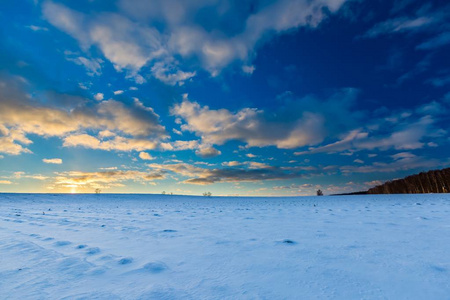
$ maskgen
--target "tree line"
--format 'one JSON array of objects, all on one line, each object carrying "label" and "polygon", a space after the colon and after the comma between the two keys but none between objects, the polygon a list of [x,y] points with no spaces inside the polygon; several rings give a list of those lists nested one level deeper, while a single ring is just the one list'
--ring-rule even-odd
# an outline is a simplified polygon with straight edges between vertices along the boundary
[{"label": "tree line", "polygon": [[366,194],[403,194],[426,193],[450,193],[450,168],[439,170],[432,170],[427,172],[423,172],[400,179],[389,181],[368,190]]}]

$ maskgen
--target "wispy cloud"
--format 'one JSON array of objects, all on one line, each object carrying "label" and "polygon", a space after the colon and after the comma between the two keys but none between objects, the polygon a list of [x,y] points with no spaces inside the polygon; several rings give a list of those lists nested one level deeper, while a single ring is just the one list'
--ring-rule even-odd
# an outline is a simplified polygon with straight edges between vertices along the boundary
[{"label": "wispy cloud", "polygon": [[138,151],[151,150],[157,148],[157,143],[153,141],[145,139],[141,139],[129,138],[117,136],[111,139],[100,139],[90,135],[86,134],[73,134],[75,135],[70,135],[64,138],[63,147],[82,147],[90,149],[97,149],[109,151],[111,150],[122,151]]},{"label": "wispy cloud", "polygon": [[393,173],[401,171],[414,170],[429,170],[433,168],[440,167],[444,167],[450,165],[450,161],[441,161],[437,159],[428,159],[424,157],[417,156],[406,156],[402,157],[400,156],[393,158],[393,161],[389,162],[377,162],[372,164],[360,166],[344,166],[340,167],[341,172],[350,174],[351,173]]},{"label": "wispy cloud", "polygon": [[438,126],[439,115],[446,110],[442,105],[436,102],[432,102],[417,107],[414,114],[410,113],[398,113],[379,119],[373,118],[371,124],[367,124],[365,128],[354,129],[343,136],[340,140],[318,147],[311,147],[306,151],[295,152],[294,154],[299,155],[319,153],[334,153],[348,151],[353,152],[365,150],[375,150],[384,151],[393,149],[398,150],[406,150],[419,149],[425,147],[427,140],[434,139],[445,135],[446,131]]},{"label": "wispy cloud", "polygon": [[[448,22],[450,19],[450,5],[435,5],[436,3],[431,2],[421,6],[412,13],[405,13],[405,11],[409,12],[412,10],[394,9],[391,12],[394,16],[382,22],[376,24],[364,34],[364,38],[375,38],[383,35],[402,34],[410,34],[425,33],[426,40],[416,46],[416,49],[423,50],[430,50],[435,49],[450,43],[450,27]],[[394,7],[396,6],[394,2]]]},{"label": "wispy cloud", "polygon": [[81,56],[74,56],[76,57],[71,56],[67,56],[66,60],[73,62],[78,65],[83,66],[86,70],[88,75],[91,76],[98,76],[102,74],[102,68],[101,64],[103,63],[103,60],[99,59],[92,58],[88,58]]},{"label": "wispy cloud", "polygon": [[48,31],[48,28],[40,26],[34,25],[30,25],[26,27],[33,31]]},{"label": "wispy cloud", "polygon": [[450,44],[450,31],[448,31],[440,34],[418,45],[416,48],[422,50],[430,50],[438,48],[445,45]]},{"label": "wispy cloud", "polygon": [[61,164],[63,163],[62,159],[58,158],[46,159],[45,157],[42,161],[45,163],[50,164]]}]

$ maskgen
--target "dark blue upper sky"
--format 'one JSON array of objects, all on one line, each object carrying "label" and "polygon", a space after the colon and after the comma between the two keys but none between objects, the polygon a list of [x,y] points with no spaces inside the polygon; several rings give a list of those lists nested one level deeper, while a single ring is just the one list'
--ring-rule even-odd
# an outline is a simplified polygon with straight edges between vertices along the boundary
[{"label": "dark blue upper sky", "polygon": [[107,192],[132,192],[200,194],[207,189],[216,195],[310,195],[320,188],[327,194],[366,189],[383,181],[426,170],[448,166],[450,88],[450,5],[443,1],[398,0],[394,1],[308,0],[253,1],[97,0],[60,1],[21,0],[0,2],[0,167],[0,190],[36,192],[93,192],[97,187]]}]

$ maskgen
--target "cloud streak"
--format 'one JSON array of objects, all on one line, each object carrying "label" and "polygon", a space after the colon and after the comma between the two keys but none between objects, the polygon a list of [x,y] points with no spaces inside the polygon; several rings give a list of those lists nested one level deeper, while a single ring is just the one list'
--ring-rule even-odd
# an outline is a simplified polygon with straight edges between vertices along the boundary
[{"label": "cloud streak", "polygon": [[61,164],[63,163],[62,159],[59,158],[47,159],[44,158],[42,161],[47,164]]},{"label": "cloud streak", "polygon": [[445,107],[435,101],[430,103],[422,105],[417,108],[414,114],[410,113],[398,113],[391,116],[380,119],[374,119],[364,128],[360,128],[352,130],[346,134],[338,141],[318,147],[311,147],[306,151],[295,152],[294,155],[300,155],[322,153],[337,153],[346,151],[351,153],[366,150],[376,150],[385,151],[394,149],[397,150],[409,150],[420,149],[430,144],[426,142],[447,135],[447,131],[441,128],[437,124],[441,114],[446,111]]},{"label": "cloud streak", "polygon": [[416,46],[416,49],[421,50],[432,50],[446,45],[450,43],[450,27],[448,22],[450,19],[450,5],[435,6],[436,3],[431,2],[428,4],[422,5],[412,14],[403,13],[405,9],[396,9],[390,12],[394,14],[394,16],[376,24],[362,36],[366,38],[376,38],[380,36],[398,34],[407,34],[412,35],[420,33],[428,35],[428,39]]},{"label": "cloud streak", "polygon": [[171,172],[188,178],[183,183],[199,185],[207,185],[215,183],[228,182],[252,182],[293,179],[303,177],[311,174],[314,172],[305,173],[305,170],[301,168],[286,168],[255,164],[250,166],[248,169],[242,168],[215,168],[211,169],[198,167],[187,163],[178,163],[176,164],[148,164],[149,168],[156,171],[160,171]]}]

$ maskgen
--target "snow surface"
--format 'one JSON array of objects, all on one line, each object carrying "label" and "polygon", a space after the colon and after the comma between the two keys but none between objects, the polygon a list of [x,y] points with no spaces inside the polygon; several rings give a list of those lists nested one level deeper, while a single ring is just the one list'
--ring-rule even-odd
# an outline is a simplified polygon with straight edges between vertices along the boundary
[{"label": "snow surface", "polygon": [[449,194],[278,198],[233,198],[143,195],[66,195],[0,194],[0,299],[363,299],[450,299],[450,198]]}]

